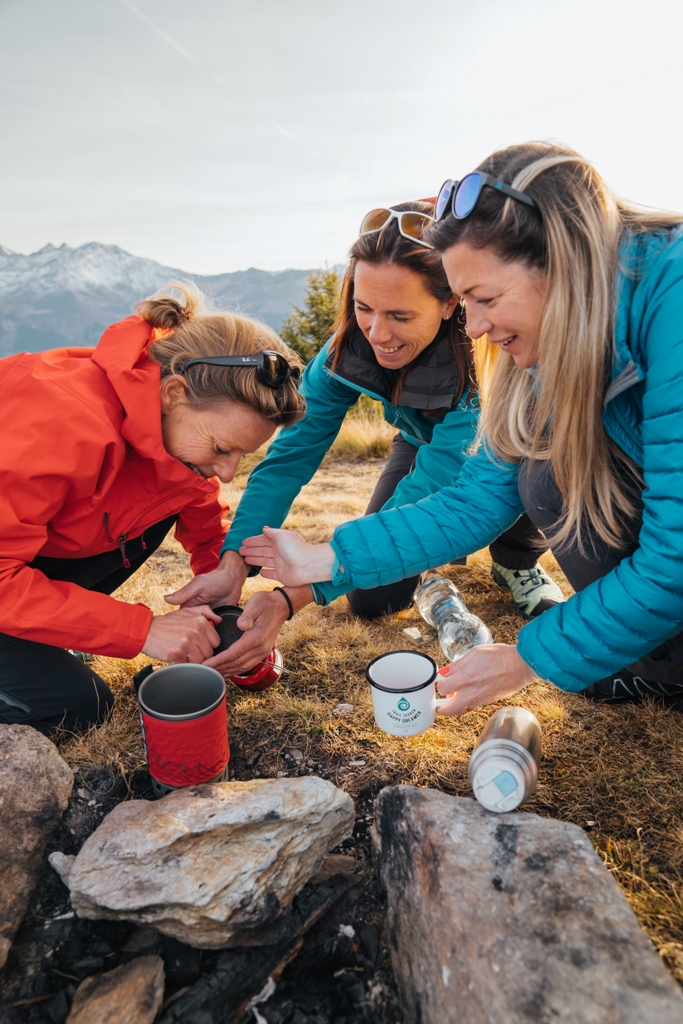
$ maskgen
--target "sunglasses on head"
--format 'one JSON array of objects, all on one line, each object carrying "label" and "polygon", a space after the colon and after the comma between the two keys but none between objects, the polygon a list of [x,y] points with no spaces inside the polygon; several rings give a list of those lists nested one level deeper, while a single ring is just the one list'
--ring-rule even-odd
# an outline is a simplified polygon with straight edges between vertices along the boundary
[{"label": "sunglasses on head", "polygon": [[535,202],[528,196],[514,189],[503,181],[494,178],[482,172],[472,172],[459,181],[447,179],[441,187],[435,205],[435,221],[441,220],[450,211],[456,219],[464,219],[472,213],[476,206],[482,191],[483,187],[489,187],[531,207],[536,207]]},{"label": "sunglasses on head", "polygon": [[360,228],[359,235],[361,236],[380,231],[393,221],[397,221],[399,231],[402,236],[427,248],[432,249],[431,245],[423,239],[423,234],[434,224],[434,218],[426,214],[415,211],[398,211],[387,208],[378,208],[371,211],[363,218]]},{"label": "sunglasses on head", "polygon": [[256,367],[256,376],[261,383],[273,389],[282,388],[290,378],[297,387],[301,376],[300,368],[291,366],[282,354],[271,350],[264,350],[252,355],[221,356],[192,359],[181,365],[178,372],[183,373],[190,367],[199,364],[205,364],[243,368]]}]

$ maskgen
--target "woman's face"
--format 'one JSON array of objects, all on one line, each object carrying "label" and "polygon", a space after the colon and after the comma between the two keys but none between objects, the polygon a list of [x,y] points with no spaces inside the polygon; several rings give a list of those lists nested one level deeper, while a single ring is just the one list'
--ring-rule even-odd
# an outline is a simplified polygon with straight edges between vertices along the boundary
[{"label": "woman's face", "polygon": [[423,276],[406,267],[389,264],[377,265],[358,260],[354,274],[354,306],[358,325],[372,347],[378,363],[385,368],[398,369],[407,365],[434,340],[444,317],[452,315],[458,298],[443,302],[437,299],[427,290]]},{"label": "woman's face", "polygon": [[165,378],[161,385],[162,421],[162,434],[164,446],[167,452],[197,474],[205,478],[217,477],[225,484],[234,478],[241,456],[255,451],[271,438],[275,429],[272,423],[245,404],[229,402],[213,403],[201,410],[187,404],[185,383],[179,376]]},{"label": "woman's face", "polygon": [[530,368],[538,362],[538,336],[544,300],[545,274],[522,263],[504,261],[490,248],[476,249],[464,243],[458,243],[443,253],[442,260],[452,290],[463,302],[466,314],[466,328],[469,336],[476,339],[486,334],[489,342],[500,346],[520,368]]}]

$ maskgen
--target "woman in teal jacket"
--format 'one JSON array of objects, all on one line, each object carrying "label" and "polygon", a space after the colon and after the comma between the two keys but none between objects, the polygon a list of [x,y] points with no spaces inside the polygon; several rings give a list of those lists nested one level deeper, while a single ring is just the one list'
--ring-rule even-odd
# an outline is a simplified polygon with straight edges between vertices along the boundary
[{"label": "woman in teal jacket", "polygon": [[342,525],[330,545],[307,546],[294,534],[279,530],[244,543],[246,560],[273,568],[263,571],[290,584],[328,579],[343,587],[379,585],[478,549],[525,511],[550,540],[552,548],[577,594],[523,627],[516,646],[479,647],[449,667],[439,689],[456,695],[444,711],[455,714],[512,694],[537,676],[595,699],[617,702],[652,695],[683,711],[683,226],[683,216],[646,212],[616,200],[594,169],[574,152],[549,145],[529,144],[494,153],[475,173],[441,191],[442,218],[428,238],[440,249],[451,287],[464,303],[470,336],[488,335],[494,365],[486,387],[478,453],[465,465],[457,483],[415,504]]},{"label": "woman in teal jacket", "polygon": [[[238,553],[244,539],[265,526],[280,527],[300,489],[312,478],[338,433],[347,412],[364,393],[382,403],[386,420],[398,429],[389,458],[366,512],[370,513],[415,502],[456,481],[475,437],[478,408],[471,343],[466,336],[438,252],[423,243],[422,230],[433,223],[431,204],[404,203],[390,210],[375,210],[364,219],[364,231],[351,249],[335,334],[306,368],[302,386],[308,409],[301,425],[282,431],[263,461],[252,471],[224,546],[220,570],[192,582],[173,598],[177,601],[237,601],[249,568]],[[539,614],[563,599],[560,590],[536,564],[545,542],[525,514],[491,544],[494,579],[511,590],[515,605],[528,618]],[[384,586],[352,590],[348,595],[351,608],[358,615],[371,618],[409,606],[419,575]],[[240,647],[251,651],[258,636],[265,650],[252,653],[257,659],[272,647],[277,630],[289,610],[281,594],[260,595],[248,604],[242,626],[250,624],[253,611],[260,609],[259,627]],[[347,589],[326,584],[285,595],[297,610],[313,600],[325,605]],[[275,614],[270,634],[261,637],[270,611]],[[236,645],[229,657],[240,657],[241,649]]]}]

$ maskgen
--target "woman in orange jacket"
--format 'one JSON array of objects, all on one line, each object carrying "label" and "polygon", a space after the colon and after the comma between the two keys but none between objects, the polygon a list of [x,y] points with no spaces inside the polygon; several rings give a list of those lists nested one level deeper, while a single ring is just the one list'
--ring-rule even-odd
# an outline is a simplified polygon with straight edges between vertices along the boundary
[{"label": "woman in orange jacket", "polygon": [[185,608],[157,617],[144,604],[128,604],[108,596],[143,564],[175,524],[175,536],[189,553],[194,574],[215,569],[226,529],[219,483],[232,480],[241,456],[262,446],[279,426],[297,423],[306,409],[298,388],[296,357],[267,326],[231,313],[202,313],[200,293],[187,286],[175,288],[181,300],[163,294],[139,304],[137,314],[107,328],[96,348],[71,348],[20,354],[0,360],[0,686],[0,723],[28,724],[48,734],[61,724],[70,729],[102,720],[112,704],[112,692],[90,667],[68,653],[70,648],[127,659],[141,653],[166,662],[204,662],[220,641],[213,625],[220,620],[207,606]]}]

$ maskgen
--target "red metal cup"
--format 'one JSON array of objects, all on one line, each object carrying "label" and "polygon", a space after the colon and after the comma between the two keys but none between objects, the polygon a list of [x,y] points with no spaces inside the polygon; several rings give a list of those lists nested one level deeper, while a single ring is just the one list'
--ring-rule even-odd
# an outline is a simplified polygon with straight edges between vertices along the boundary
[{"label": "red metal cup", "polygon": [[280,652],[275,647],[268,658],[247,673],[240,675],[230,676],[231,681],[242,689],[250,691],[263,691],[271,687],[278,679],[281,673],[283,664]]},{"label": "red metal cup", "polygon": [[168,665],[153,672],[140,681],[137,693],[146,756],[156,795],[161,796],[175,789],[201,783],[219,781],[226,775],[229,758],[228,728],[225,680],[215,669],[201,665]]}]

